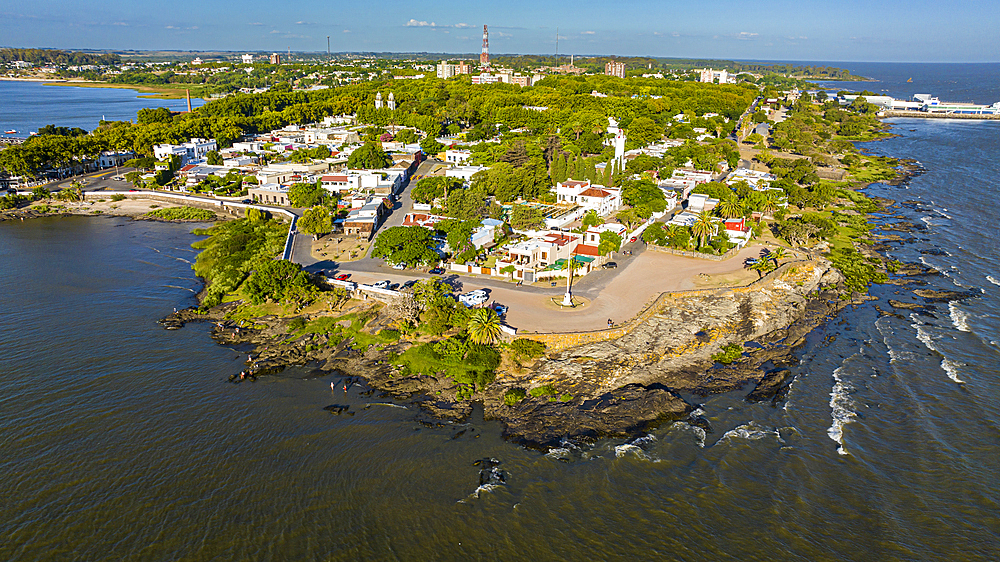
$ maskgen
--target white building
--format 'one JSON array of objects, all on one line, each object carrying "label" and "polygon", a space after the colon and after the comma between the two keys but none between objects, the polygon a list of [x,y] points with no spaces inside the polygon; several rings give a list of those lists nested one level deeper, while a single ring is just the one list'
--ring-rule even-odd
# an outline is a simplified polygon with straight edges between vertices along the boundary
[{"label": "white building", "polygon": [[131,159],[135,158],[135,153],[131,151],[104,151],[99,155],[98,164],[100,168],[108,168],[117,166],[121,166],[125,162]]},{"label": "white building", "polygon": [[164,144],[154,146],[154,156],[159,160],[164,160],[175,154],[181,157],[181,164],[184,165],[197,161],[202,160],[209,151],[218,151],[217,142],[213,139],[208,140],[197,138],[192,138],[189,142],[178,145]]},{"label": "white building", "polygon": [[471,151],[463,149],[450,149],[445,151],[445,161],[454,164],[460,164],[465,162],[471,155]]},{"label": "white building", "polygon": [[620,189],[591,185],[590,181],[567,180],[556,185],[556,198],[558,203],[568,203],[578,205],[584,213],[590,210],[595,210],[599,216],[606,216],[618,210],[621,205],[621,194]]},{"label": "white building", "polygon": [[454,177],[463,179],[465,181],[471,181],[474,174],[487,169],[488,168],[481,166],[472,165],[468,166],[456,166],[445,171],[445,177]]},{"label": "white building", "polygon": [[699,72],[699,82],[712,83],[717,81],[720,84],[735,83],[735,77],[733,77],[725,70],[715,70],[708,68],[696,71]]},{"label": "white building", "polygon": [[242,64],[252,64],[254,60],[254,56],[251,54],[245,54],[241,55]]}]

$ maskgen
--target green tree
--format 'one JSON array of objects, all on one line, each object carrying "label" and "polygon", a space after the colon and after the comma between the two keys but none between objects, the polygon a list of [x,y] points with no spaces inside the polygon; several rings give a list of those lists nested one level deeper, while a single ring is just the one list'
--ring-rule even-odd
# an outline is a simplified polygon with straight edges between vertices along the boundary
[{"label": "green tree", "polygon": [[598,248],[599,254],[603,256],[609,253],[620,249],[623,238],[616,233],[611,231],[606,230],[601,232]]},{"label": "green tree", "polygon": [[376,239],[373,252],[373,256],[385,259],[388,263],[399,264],[405,263],[411,265],[432,263],[438,261],[438,255],[433,249],[430,231],[420,226],[400,227],[391,227],[381,232]]},{"label": "green tree", "polygon": [[590,227],[599,225],[604,224],[604,220],[597,214],[596,210],[591,209],[583,216],[582,221],[582,225],[585,229]]},{"label": "green tree", "polygon": [[709,211],[703,211],[699,213],[698,212],[696,221],[691,228],[693,234],[699,238],[699,247],[704,246],[705,240],[713,235],[717,228],[715,223],[711,218]]},{"label": "green tree", "polygon": [[745,212],[745,206],[737,197],[730,197],[721,201],[716,208],[717,212],[724,218],[736,218],[744,216]]},{"label": "green tree", "polygon": [[310,208],[322,204],[327,192],[317,183],[313,184],[305,183],[297,183],[292,185],[289,189],[288,196],[291,206],[298,208]]},{"label": "green tree", "polygon": [[159,108],[146,108],[140,109],[137,113],[137,120],[139,124],[164,123],[172,123],[174,118],[172,112],[167,108],[161,107]]},{"label": "green tree", "polygon": [[287,260],[271,260],[262,262],[243,284],[242,291],[249,301],[254,304],[262,304],[269,301],[279,302],[284,298],[287,289],[304,281],[308,282],[308,275],[302,271],[300,266]]},{"label": "green tree", "polygon": [[773,261],[775,268],[778,267],[780,260],[787,257],[787,252],[785,248],[779,247],[772,251],[768,254],[767,258]]},{"label": "green tree", "polygon": [[468,321],[467,328],[470,340],[475,343],[485,345],[490,345],[499,340],[501,336],[500,319],[492,309],[488,308],[480,308],[473,312]]},{"label": "green tree", "polygon": [[539,209],[525,205],[515,205],[511,208],[509,222],[512,228],[519,230],[537,230],[543,228],[545,224],[544,216]]},{"label": "green tree", "polygon": [[208,151],[205,156],[206,156],[206,161],[208,165],[217,166],[222,166],[224,163],[223,159],[220,154],[216,151]]},{"label": "green tree", "polygon": [[352,169],[376,169],[391,166],[392,160],[387,153],[374,143],[369,142],[352,152],[348,159],[347,166]]},{"label": "green tree", "polygon": [[323,206],[314,206],[304,212],[302,216],[297,222],[298,228],[304,233],[313,235],[314,239],[321,235],[328,233],[332,230],[332,218],[329,209]]}]

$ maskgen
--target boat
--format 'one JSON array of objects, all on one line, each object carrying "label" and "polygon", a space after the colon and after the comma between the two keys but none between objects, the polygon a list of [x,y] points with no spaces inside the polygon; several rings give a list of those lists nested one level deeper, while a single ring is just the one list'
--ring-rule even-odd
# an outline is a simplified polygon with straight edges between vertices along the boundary
[{"label": "boat", "polygon": [[35,136],[39,133],[35,132],[29,132],[29,135],[31,136]]},{"label": "boat", "polygon": [[908,83],[912,83],[912,77],[908,79],[907,82]]},{"label": "boat", "polygon": [[12,129],[12,130],[5,131],[5,134],[10,135],[17,134],[18,131]]}]

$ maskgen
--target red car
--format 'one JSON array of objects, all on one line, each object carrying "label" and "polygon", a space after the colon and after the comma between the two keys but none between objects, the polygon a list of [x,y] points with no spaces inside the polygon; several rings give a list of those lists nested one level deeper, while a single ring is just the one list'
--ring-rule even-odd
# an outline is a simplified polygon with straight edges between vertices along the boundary
[{"label": "red car", "polygon": [[350,274],[340,274],[335,276],[334,280],[345,281],[350,277]]},{"label": "red car", "polygon": [[630,240],[631,243],[633,243],[637,241],[637,237],[635,236],[633,236]]}]

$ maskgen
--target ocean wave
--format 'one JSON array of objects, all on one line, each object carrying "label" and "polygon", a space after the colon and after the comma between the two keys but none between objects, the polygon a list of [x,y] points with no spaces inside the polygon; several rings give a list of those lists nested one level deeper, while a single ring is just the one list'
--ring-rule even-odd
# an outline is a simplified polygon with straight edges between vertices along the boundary
[{"label": "ocean wave", "polygon": [[998,280],[992,276],[987,274],[986,278],[988,281],[995,285],[1000,286],[1000,280]]},{"label": "ocean wave", "polygon": [[643,460],[652,460],[641,447],[635,445],[630,443],[627,443],[615,446],[614,450],[616,458],[620,458],[630,453],[631,453]]},{"label": "ocean wave", "polygon": [[964,384],[965,382],[958,377],[957,373],[958,367],[964,366],[966,364],[945,358],[941,363],[941,366],[951,380],[959,384]]},{"label": "ocean wave", "polygon": [[692,431],[696,438],[696,442],[699,448],[704,448],[707,432],[702,428],[684,421],[679,421],[674,423],[673,427],[681,429],[688,429]]},{"label": "ocean wave", "polygon": [[771,430],[759,426],[753,421],[725,432],[716,444],[726,441],[730,441],[734,438],[738,438],[750,440],[759,440],[773,434],[777,437],[779,441],[783,442],[777,429]]},{"label": "ocean wave", "polygon": [[838,444],[838,454],[843,455],[848,455],[843,442],[843,429],[846,424],[853,422],[857,415],[853,410],[856,403],[849,397],[854,388],[841,377],[843,367],[839,367],[834,370],[832,375],[835,382],[830,393],[831,398],[830,403],[832,418],[832,423],[827,433],[830,438]]},{"label": "ocean wave", "polygon": [[952,301],[948,303],[950,317],[955,328],[960,331],[965,332],[971,332],[967,322],[970,314],[956,306],[955,302]]},{"label": "ocean wave", "polygon": [[475,499],[479,499],[481,493],[487,493],[491,492],[495,489],[501,486],[498,484],[493,484],[487,483],[479,486],[465,499],[461,499],[456,503],[466,503],[466,500]]},{"label": "ocean wave", "polygon": [[952,219],[952,217],[943,211],[947,211],[947,209],[942,210],[938,209],[935,209],[936,214],[937,213],[941,216],[948,219]]}]

